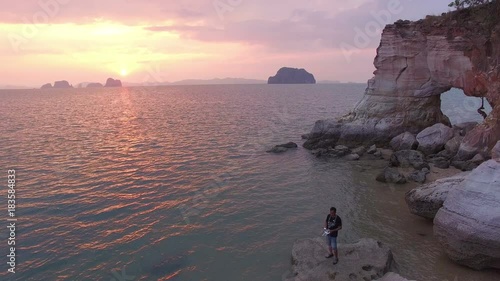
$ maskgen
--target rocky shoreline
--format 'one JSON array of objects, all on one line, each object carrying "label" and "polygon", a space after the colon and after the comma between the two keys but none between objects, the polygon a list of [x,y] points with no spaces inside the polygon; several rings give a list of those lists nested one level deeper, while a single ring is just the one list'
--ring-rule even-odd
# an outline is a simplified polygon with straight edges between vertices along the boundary
[{"label": "rocky shoreline", "polygon": [[[351,113],[341,118],[317,121],[310,133],[302,136],[305,141],[302,146],[318,157],[337,158],[353,161],[364,159],[388,159],[388,164],[375,179],[379,181],[392,184],[404,184],[408,182],[426,183],[434,170],[456,169],[451,177],[442,177],[407,192],[405,197],[410,213],[433,221],[434,235],[442,245],[443,251],[453,262],[476,270],[500,268],[500,65],[500,21],[498,17],[485,28],[484,19],[477,15],[494,8],[498,10],[498,2],[475,8],[462,10],[415,22],[399,21],[385,27],[374,63],[376,69],[374,78],[370,79],[364,96]],[[396,271],[390,250],[375,240],[363,239],[353,244],[340,245],[340,259],[349,259],[352,253],[355,258],[342,268],[325,262],[321,255],[326,251],[318,239],[297,240],[292,251],[294,280],[407,280],[390,271]],[[463,89],[466,95],[485,98],[493,109],[482,123],[468,122],[452,126],[447,116],[442,113],[440,95],[452,88]]]}]

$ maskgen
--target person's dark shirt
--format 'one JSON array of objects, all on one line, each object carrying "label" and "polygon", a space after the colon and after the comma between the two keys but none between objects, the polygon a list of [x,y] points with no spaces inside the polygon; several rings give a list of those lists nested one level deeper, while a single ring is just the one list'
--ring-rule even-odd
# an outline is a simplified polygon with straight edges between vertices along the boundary
[{"label": "person's dark shirt", "polygon": [[[342,222],[341,218],[337,215],[334,217],[333,217],[329,214],[328,213],[326,220],[326,224],[327,222],[328,229],[332,230],[342,226]],[[329,236],[336,237],[338,236],[338,231],[333,231],[335,232],[330,232]]]}]

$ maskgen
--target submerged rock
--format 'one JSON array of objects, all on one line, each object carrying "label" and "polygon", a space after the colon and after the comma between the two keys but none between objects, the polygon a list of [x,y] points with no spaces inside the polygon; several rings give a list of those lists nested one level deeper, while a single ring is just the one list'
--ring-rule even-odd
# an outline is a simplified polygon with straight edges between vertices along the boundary
[{"label": "submerged rock", "polygon": [[293,142],[289,142],[289,143],[277,145],[271,149],[265,152],[272,153],[280,153],[285,152],[289,149],[296,148],[299,146],[297,144]]},{"label": "submerged rock", "polygon": [[500,162],[496,160],[489,160],[470,173],[458,186],[449,191],[443,206],[438,212],[434,220],[434,234],[443,246],[448,257],[458,263],[478,270],[489,268],[500,268]]},{"label": "submerged rock", "polygon": [[353,244],[339,244],[339,262],[335,265],[332,264],[332,259],[324,259],[327,252],[327,247],[325,243],[325,238],[316,238],[314,239],[304,239],[296,241],[292,250],[292,270],[294,276],[285,280],[290,281],[295,281],[312,280],[316,281],[347,280],[357,280],[361,281],[381,279],[388,272],[395,268],[395,263],[391,250],[384,244],[373,239],[362,239]]}]

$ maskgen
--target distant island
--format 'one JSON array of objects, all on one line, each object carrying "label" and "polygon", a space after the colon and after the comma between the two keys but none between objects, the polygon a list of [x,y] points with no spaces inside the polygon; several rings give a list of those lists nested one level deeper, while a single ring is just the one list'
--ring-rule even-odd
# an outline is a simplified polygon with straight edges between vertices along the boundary
[{"label": "distant island", "polygon": [[316,84],[316,81],[313,75],[304,69],[292,68],[288,67],[284,67],[279,70],[275,76],[271,76],[268,80],[268,84]]},{"label": "distant island", "polygon": [[104,87],[104,85],[100,83],[90,83],[88,84],[87,84],[86,88],[97,88]]},{"label": "distant island", "polygon": [[[120,80],[116,80],[112,78],[108,78],[105,85],[104,85],[100,83],[82,83],[78,84],[78,88],[82,88],[85,84],[87,88],[110,87],[122,87],[122,84]],[[65,80],[60,80],[62,81],[55,81],[53,86],[51,83],[44,84],[41,88],[42,89],[63,88],[73,88],[73,86],[69,84],[69,82]]]},{"label": "distant island", "polygon": [[122,87],[122,84],[120,80],[116,80],[112,78],[108,78],[104,87]]},{"label": "distant island", "polygon": [[60,88],[73,88],[73,86],[69,84],[69,82],[65,80],[60,80],[62,81],[55,81],[53,87],[51,83],[44,84],[41,88],[42,89]]}]

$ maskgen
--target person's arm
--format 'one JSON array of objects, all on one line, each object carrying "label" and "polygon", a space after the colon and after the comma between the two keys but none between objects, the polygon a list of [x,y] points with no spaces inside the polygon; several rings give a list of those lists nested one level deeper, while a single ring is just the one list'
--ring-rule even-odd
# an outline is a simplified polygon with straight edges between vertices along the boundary
[{"label": "person's arm", "polygon": [[342,221],[339,217],[339,226],[334,230],[332,231],[338,231],[342,229]]},{"label": "person's arm", "polygon": [[324,227],[325,229],[328,228],[328,214],[327,217],[325,221],[325,226]]}]

